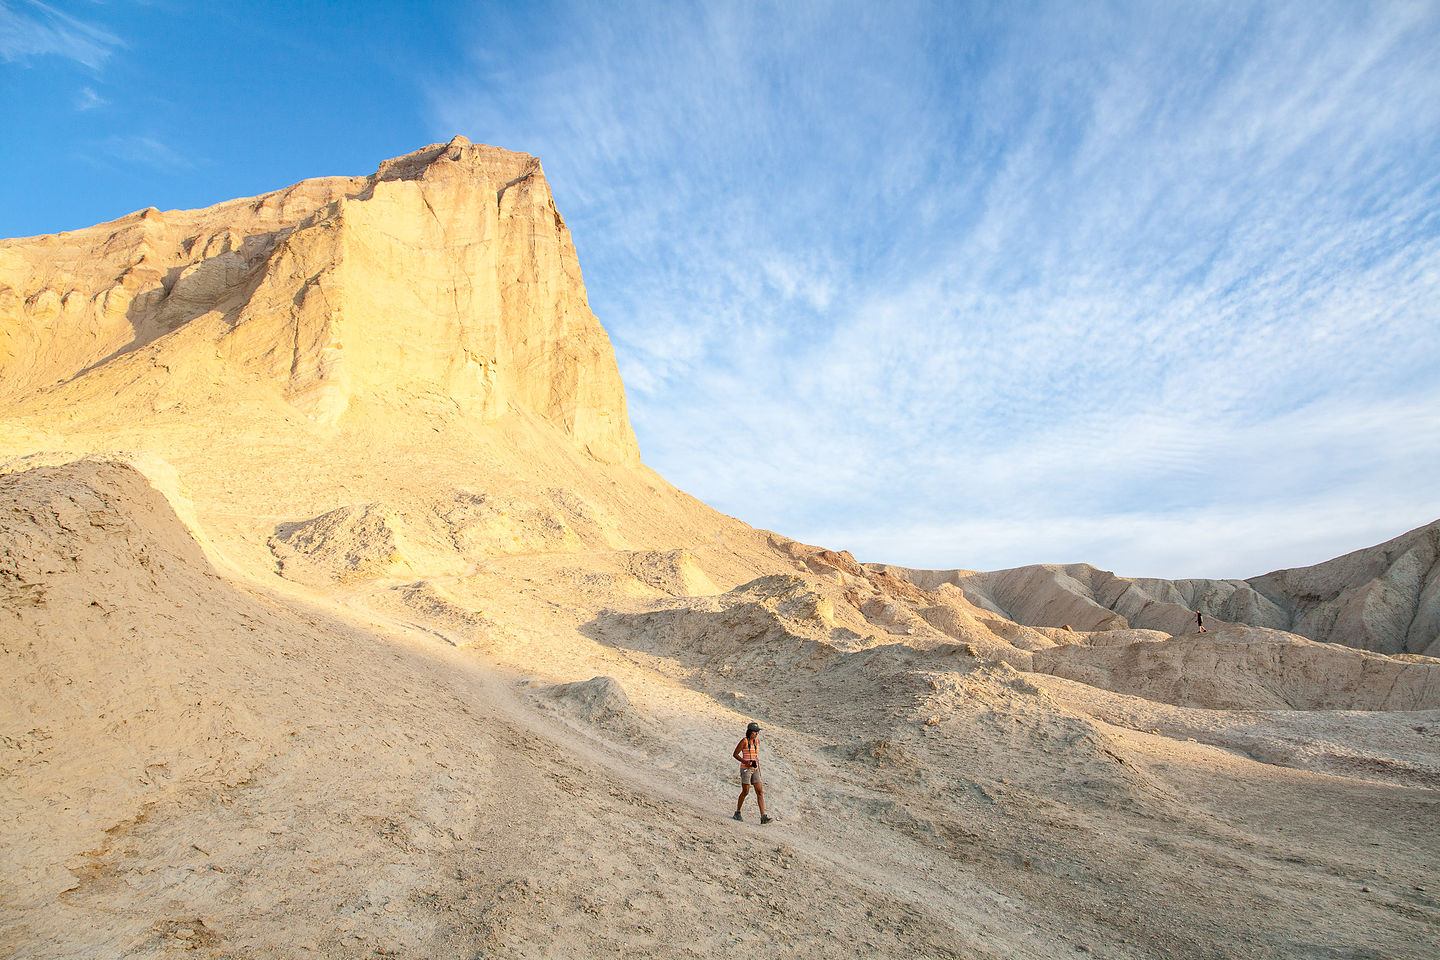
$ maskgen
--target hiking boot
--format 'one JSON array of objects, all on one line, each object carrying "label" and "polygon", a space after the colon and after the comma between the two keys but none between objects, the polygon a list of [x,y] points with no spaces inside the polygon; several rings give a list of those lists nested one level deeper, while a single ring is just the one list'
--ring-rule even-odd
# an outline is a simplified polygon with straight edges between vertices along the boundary
[{"label": "hiking boot", "polygon": [[743,818],[740,811],[737,810],[733,815],[733,819],[737,821],[742,821],[743,823]]},{"label": "hiking boot", "polygon": [[767,824],[771,822],[774,818],[767,815],[762,815],[760,822],[762,824]]}]

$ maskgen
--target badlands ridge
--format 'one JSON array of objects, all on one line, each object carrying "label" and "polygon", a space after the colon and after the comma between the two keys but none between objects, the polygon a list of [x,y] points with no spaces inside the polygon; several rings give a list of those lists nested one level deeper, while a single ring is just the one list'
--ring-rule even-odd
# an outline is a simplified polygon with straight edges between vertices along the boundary
[{"label": "badlands ridge", "polygon": [[[1440,937],[1440,522],[1322,564],[1241,581],[1130,579],[1082,565],[932,572],[871,563],[744,525],[676,490],[641,463],[609,339],[587,305],[575,250],[537,159],[456,139],[383,163],[373,176],[325,178],[196,211],[144,211],[85,230],[0,243],[0,952],[15,957],[139,956],[694,957],[743,950],[765,956],[1430,958]],[[771,825],[733,822],[735,741],[748,720],[760,721]]]}]

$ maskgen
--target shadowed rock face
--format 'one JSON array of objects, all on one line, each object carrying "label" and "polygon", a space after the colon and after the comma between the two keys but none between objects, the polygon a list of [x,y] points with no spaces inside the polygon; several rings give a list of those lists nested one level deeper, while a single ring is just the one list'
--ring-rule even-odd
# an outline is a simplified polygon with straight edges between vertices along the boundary
[{"label": "shadowed rock face", "polygon": [[878,566],[927,589],[949,582],[962,588],[971,602],[1025,625],[1052,627],[1068,624],[1078,630],[1153,629],[1176,635],[1194,631],[1196,611],[1204,614],[1207,624],[1233,623],[1293,633],[1310,639],[1384,653],[1440,655],[1440,520],[1383,543],[1313,566],[1284,570],[1245,580],[1125,578],[1084,564],[1027,566],[991,572],[910,570]]},{"label": "shadowed rock face", "polygon": [[275,193],[192,211],[142,211],[110,223],[65,234],[0,242],[0,407],[70,404],[96,396],[118,396],[124,415],[148,412],[168,402],[221,402],[237,383],[267,383],[294,407],[321,423],[340,419],[358,395],[430,397],[483,422],[514,412],[533,415],[557,427],[585,452],[605,462],[635,462],[638,454],[609,340],[588,307],[575,250],[536,158],[456,139],[386,162],[371,177],[311,179]]}]

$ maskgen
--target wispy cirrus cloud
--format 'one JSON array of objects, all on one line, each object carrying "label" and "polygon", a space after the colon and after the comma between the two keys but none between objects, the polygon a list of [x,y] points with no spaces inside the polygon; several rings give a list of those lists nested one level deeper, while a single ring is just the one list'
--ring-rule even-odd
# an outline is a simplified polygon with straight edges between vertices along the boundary
[{"label": "wispy cirrus cloud", "polygon": [[0,60],[24,63],[36,57],[53,55],[73,60],[91,68],[98,68],[119,48],[125,46],[120,38],[100,26],[80,20],[37,0],[19,0],[15,2],[0,1]]},{"label": "wispy cirrus cloud", "polygon": [[87,86],[82,88],[75,102],[76,110],[87,111],[109,104],[107,100],[100,96],[91,88]]},{"label": "wispy cirrus cloud", "polygon": [[[593,306],[614,338],[646,458],[674,483],[749,521],[839,547],[864,544],[869,558],[936,566],[992,566],[1054,557],[1057,530],[1088,535],[1115,567],[1146,574],[1152,562],[1222,573],[1228,556],[1239,566],[1308,562],[1292,506],[1336,503],[1341,489],[1385,501],[1386,510],[1353,507],[1375,541],[1440,515],[1440,498],[1420,478],[1440,474],[1440,116],[1423,106],[1440,101],[1440,7],[1404,2],[1168,5],[925,5],[659,5],[604,12],[565,6],[554,31],[516,42],[525,25],[499,17],[478,25],[474,62],[431,88],[437,125],[541,156],[579,244]],[[1156,536],[1185,517],[1201,517],[1182,545],[1101,537],[1096,517]],[[947,547],[919,530],[961,529],[969,522],[1008,532]]]},{"label": "wispy cirrus cloud", "polygon": [[116,135],[106,139],[99,144],[100,152],[113,159],[132,165],[173,171],[191,169],[195,164],[190,158],[154,137],[142,135]]}]

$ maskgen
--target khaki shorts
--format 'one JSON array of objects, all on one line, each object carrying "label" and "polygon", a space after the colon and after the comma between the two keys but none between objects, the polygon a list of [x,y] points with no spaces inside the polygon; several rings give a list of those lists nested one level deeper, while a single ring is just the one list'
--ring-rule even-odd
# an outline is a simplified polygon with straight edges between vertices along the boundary
[{"label": "khaki shorts", "polygon": [[757,784],[762,783],[759,767],[754,768],[742,768],[740,776],[742,785]]}]

